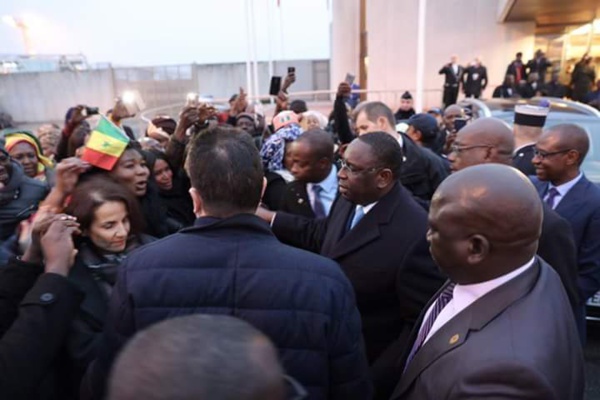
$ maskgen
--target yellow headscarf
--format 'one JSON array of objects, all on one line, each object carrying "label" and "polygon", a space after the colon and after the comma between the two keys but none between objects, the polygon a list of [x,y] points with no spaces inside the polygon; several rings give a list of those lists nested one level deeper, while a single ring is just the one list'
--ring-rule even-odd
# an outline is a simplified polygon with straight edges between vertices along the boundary
[{"label": "yellow headscarf", "polygon": [[41,146],[38,141],[33,135],[26,132],[15,132],[13,133],[8,133],[4,136],[6,141],[5,146],[6,150],[10,153],[11,149],[18,144],[23,142],[27,143],[32,146],[35,150],[38,160],[37,175],[43,174],[47,168],[53,168],[53,162],[47,157],[43,156]]}]

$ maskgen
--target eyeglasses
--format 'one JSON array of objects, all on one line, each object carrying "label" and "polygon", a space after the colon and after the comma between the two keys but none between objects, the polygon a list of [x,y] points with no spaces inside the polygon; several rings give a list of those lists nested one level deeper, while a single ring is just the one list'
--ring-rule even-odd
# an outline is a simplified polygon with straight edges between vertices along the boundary
[{"label": "eyeglasses", "polygon": [[487,144],[483,144],[467,146],[459,146],[461,145],[454,143],[450,148],[451,152],[457,154],[461,153],[461,152],[477,148],[494,148],[495,146]]},{"label": "eyeglasses", "polygon": [[300,383],[290,376],[284,374],[283,378],[287,389],[287,394],[288,392],[287,399],[290,400],[302,400],[308,398],[308,393],[304,387]]},{"label": "eyeglasses", "polygon": [[346,160],[342,159],[340,161],[341,166],[341,170],[345,169],[352,174],[368,173],[383,169],[381,167],[363,168],[358,168],[352,165],[347,163]]},{"label": "eyeglasses", "polygon": [[534,148],[533,152],[535,157],[537,157],[543,160],[544,159],[548,157],[560,154],[563,154],[568,152],[572,150],[573,149],[567,149],[551,152],[547,152]]}]

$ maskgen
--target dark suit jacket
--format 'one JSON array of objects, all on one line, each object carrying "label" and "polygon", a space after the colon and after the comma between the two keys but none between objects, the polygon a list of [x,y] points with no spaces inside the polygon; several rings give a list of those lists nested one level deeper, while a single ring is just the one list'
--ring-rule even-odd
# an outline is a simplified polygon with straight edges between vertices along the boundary
[{"label": "dark suit jacket", "polygon": [[[600,193],[600,188],[583,176],[561,201],[555,209],[558,214],[570,222],[577,250],[578,266],[578,284],[581,300],[585,301],[595,294],[600,288],[600,239]],[[533,182],[542,198],[546,195],[548,188],[548,182],[543,182],[532,176]]]},{"label": "dark suit jacket", "polygon": [[[571,311],[564,290],[556,273],[545,263],[538,259],[530,269],[480,298],[441,327],[421,348],[409,364],[394,393],[392,400],[444,399],[448,400],[471,399],[505,399],[510,398],[556,400],[583,400],[584,378],[584,368],[582,352]],[[413,343],[417,334],[422,318],[412,335]],[[406,357],[399,361],[404,365]]]},{"label": "dark suit jacket", "polygon": [[487,71],[486,67],[481,65],[478,67],[474,66],[470,66],[464,70],[464,74],[462,78],[463,82],[463,86],[466,96],[475,95],[480,96],[483,89],[484,91],[487,86],[488,82]]},{"label": "dark suit jacket", "polygon": [[445,75],[445,81],[444,86],[451,86],[458,87],[461,81],[464,70],[463,66],[458,65],[457,72],[455,75],[453,68],[450,64],[445,64],[439,71],[439,75]]},{"label": "dark suit jacket", "polygon": [[512,162],[512,166],[520,171],[524,174],[528,176],[535,176],[535,168],[532,162],[534,155],[534,144],[530,144],[520,149],[513,157]]},{"label": "dark suit jacket", "polygon": [[0,341],[0,399],[25,400],[35,399],[42,380],[49,371],[63,343],[71,321],[77,312],[82,295],[68,280],[58,274],[42,274],[43,270],[40,266],[26,263],[12,259],[8,265],[0,270],[0,320],[2,337]]},{"label": "dark suit jacket", "polygon": [[283,195],[281,204],[278,210],[283,212],[303,216],[310,218],[314,218],[315,216],[314,212],[311,206],[307,191],[305,182],[294,181],[287,184],[285,191]]},{"label": "dark suit jacket", "polygon": [[356,292],[358,308],[361,314],[368,359],[372,364],[392,342],[402,336],[405,342],[414,322],[428,299],[442,283],[441,276],[429,253],[426,239],[427,215],[424,209],[415,202],[408,191],[397,183],[350,232],[346,234],[347,226],[355,205],[341,196],[336,199],[327,219],[314,220],[278,212],[271,227],[276,236],[283,242],[319,253],[338,262],[352,283]]}]

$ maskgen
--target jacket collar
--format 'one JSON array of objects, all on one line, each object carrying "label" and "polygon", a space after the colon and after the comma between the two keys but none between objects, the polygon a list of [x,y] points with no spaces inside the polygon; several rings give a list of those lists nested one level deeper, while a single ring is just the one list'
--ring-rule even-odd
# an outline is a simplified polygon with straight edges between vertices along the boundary
[{"label": "jacket collar", "polygon": [[[486,325],[507,308],[530,292],[539,279],[541,271],[541,261],[537,257],[533,266],[515,278],[490,292],[476,301],[449,321],[430,338],[417,353],[406,369],[392,397],[393,400],[406,392],[418,376],[434,362],[445,354],[458,348],[468,340],[469,332],[482,330]],[[426,311],[449,283],[448,281],[425,307],[411,334],[410,345],[416,338]],[[405,362],[406,356],[400,361]]]},{"label": "jacket collar", "polygon": [[330,258],[337,259],[364,246],[377,239],[381,235],[380,230],[381,225],[389,224],[393,216],[396,207],[402,196],[410,196],[406,190],[397,182],[391,190],[383,197],[376,204],[363,218],[360,223],[353,229],[346,233],[348,221],[356,205],[342,197],[339,199],[340,205],[335,217],[336,221],[329,221],[329,226],[328,239],[323,245],[321,254]]},{"label": "jacket collar", "polygon": [[255,232],[273,236],[269,225],[258,217],[252,214],[238,214],[227,218],[205,217],[197,218],[192,227],[186,228],[181,230],[180,233],[192,233],[220,229],[243,229],[255,231]]}]

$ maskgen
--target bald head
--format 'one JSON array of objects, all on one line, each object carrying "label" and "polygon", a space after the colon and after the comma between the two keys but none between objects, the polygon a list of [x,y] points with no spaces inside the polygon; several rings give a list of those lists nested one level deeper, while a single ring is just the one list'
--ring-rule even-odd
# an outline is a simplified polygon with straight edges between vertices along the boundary
[{"label": "bald head", "polygon": [[152,326],[136,335],[127,345],[116,361],[112,371],[109,386],[109,400],[131,400],[136,399],[159,400],[190,399],[203,400],[208,399],[279,400],[284,399],[283,370],[278,361],[275,348],[265,336],[246,322],[227,316],[192,315],[167,320]]},{"label": "bald head", "polygon": [[543,133],[540,139],[552,136],[556,138],[558,144],[564,149],[572,149],[578,152],[579,154],[578,164],[581,165],[589,150],[589,138],[585,130],[580,126],[573,124],[560,124],[554,126]]},{"label": "bald head", "polygon": [[468,284],[484,282],[504,275],[522,266],[534,256],[537,250],[537,243],[541,233],[542,213],[541,201],[537,192],[527,177],[514,168],[497,164],[487,164],[470,167],[452,175],[442,182],[433,197],[429,216],[431,228],[428,237],[430,241],[432,254],[440,266],[455,283]]},{"label": "bald head", "polygon": [[480,118],[467,125],[458,132],[454,143],[456,152],[454,151],[448,155],[448,159],[451,163],[451,168],[453,172],[459,171],[470,166],[488,163],[494,163],[510,165],[515,144],[514,136],[509,126],[502,120],[490,117],[488,118]]},{"label": "bald head", "polygon": [[305,144],[309,148],[314,155],[316,160],[323,158],[333,160],[334,152],[334,143],[331,134],[321,129],[313,129],[303,133],[295,142]]}]

